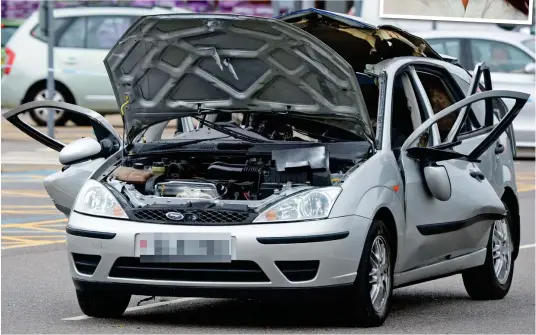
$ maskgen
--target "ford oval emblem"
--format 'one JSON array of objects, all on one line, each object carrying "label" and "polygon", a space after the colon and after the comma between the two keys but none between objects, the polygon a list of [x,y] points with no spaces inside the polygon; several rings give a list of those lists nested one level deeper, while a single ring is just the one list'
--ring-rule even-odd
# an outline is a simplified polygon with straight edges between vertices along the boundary
[{"label": "ford oval emblem", "polygon": [[182,213],[174,212],[168,212],[167,214],[166,212],[166,217],[171,220],[175,221],[179,221],[184,219],[184,215],[180,214]]}]

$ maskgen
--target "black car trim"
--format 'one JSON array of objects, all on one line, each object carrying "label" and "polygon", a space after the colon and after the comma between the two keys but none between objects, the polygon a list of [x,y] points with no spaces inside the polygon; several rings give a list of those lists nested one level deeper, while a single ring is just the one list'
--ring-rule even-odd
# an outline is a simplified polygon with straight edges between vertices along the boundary
[{"label": "black car trim", "polygon": [[96,282],[80,279],[73,278],[74,285],[77,290],[93,292],[122,292],[134,295],[153,296],[182,297],[219,298],[237,298],[244,297],[248,298],[255,297],[282,299],[286,300],[291,296],[298,296],[304,299],[316,295],[324,295],[331,298],[334,294],[344,294],[351,290],[353,283],[314,287],[293,287],[283,288],[279,287],[275,288],[269,287],[242,287],[238,288],[232,287],[221,288],[221,287],[162,285]]},{"label": "black car trim", "polygon": [[418,231],[423,235],[427,236],[441,234],[456,231],[461,229],[466,228],[472,225],[483,221],[492,220],[499,220],[504,218],[506,214],[484,213],[467,219],[458,221],[437,223],[421,225],[417,226]]},{"label": "black car trim", "polygon": [[114,238],[117,235],[114,233],[104,232],[92,231],[84,230],[67,226],[66,229],[67,234],[75,236],[90,238],[103,239],[109,240]]},{"label": "black car trim", "polygon": [[257,241],[262,244],[294,244],[305,243],[322,242],[338,240],[343,239],[349,236],[349,231],[334,233],[317,235],[301,236],[277,237],[258,237]]}]

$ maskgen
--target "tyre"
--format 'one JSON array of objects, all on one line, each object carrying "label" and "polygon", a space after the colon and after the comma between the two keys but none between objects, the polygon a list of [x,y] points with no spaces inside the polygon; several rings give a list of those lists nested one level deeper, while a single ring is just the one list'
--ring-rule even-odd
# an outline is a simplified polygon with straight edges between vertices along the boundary
[{"label": "tyre", "polygon": [[356,277],[350,298],[351,321],[353,325],[361,327],[377,327],[382,325],[385,321],[389,312],[393,288],[393,267],[394,261],[392,255],[391,242],[391,238],[385,224],[380,220],[374,220],[367,235]]},{"label": "tyre", "polygon": [[[27,94],[24,100],[24,102],[38,101],[47,100],[47,91],[45,85],[39,85],[39,86],[32,88]],[[41,108],[39,109],[35,109],[29,112],[31,119],[39,126],[46,126],[48,121],[48,114],[47,109]],[[52,100],[59,101],[71,103],[74,103],[74,99],[71,94],[65,88],[61,87],[56,87],[56,93]],[[54,118],[56,126],[64,126],[70,119],[70,114],[62,110],[56,110]]]},{"label": "tyre", "polygon": [[88,316],[100,318],[113,318],[120,317],[125,311],[131,299],[131,294],[122,294],[110,292],[100,292],[76,290],[76,293],[79,305],[83,313]]},{"label": "tyre", "polygon": [[492,226],[488,243],[485,263],[481,266],[467,270],[462,273],[463,282],[467,292],[472,299],[479,300],[491,300],[502,299],[509,291],[512,281],[514,269],[514,263],[513,254],[514,246],[511,235],[511,216],[507,207],[507,215],[504,219],[495,221]]}]

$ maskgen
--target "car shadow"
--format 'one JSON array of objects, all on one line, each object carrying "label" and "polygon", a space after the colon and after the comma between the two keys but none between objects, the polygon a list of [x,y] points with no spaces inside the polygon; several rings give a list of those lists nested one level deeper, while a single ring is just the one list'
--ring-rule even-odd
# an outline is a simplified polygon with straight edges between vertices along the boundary
[{"label": "car shadow", "polygon": [[[143,324],[170,325],[192,327],[224,327],[247,328],[263,328],[269,325],[271,328],[295,328],[350,327],[349,319],[344,303],[315,301],[302,301],[283,302],[248,300],[230,300],[209,299],[193,301],[189,303],[173,305],[172,309],[146,310],[134,313],[127,313],[120,320]],[[456,304],[471,302],[470,298],[465,294],[448,292],[442,293],[433,292],[413,293],[394,293],[391,311],[387,323],[396,321],[397,317],[404,318],[408,315],[417,315],[429,314],[425,311],[429,309],[430,315],[437,308],[451,308]]]}]

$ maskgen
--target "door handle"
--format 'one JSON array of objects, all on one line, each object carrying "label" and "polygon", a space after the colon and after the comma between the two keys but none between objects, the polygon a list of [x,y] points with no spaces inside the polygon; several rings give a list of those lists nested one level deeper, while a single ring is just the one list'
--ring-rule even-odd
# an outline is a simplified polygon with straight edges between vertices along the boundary
[{"label": "door handle", "polygon": [[494,152],[498,155],[503,153],[505,149],[504,145],[499,142],[497,142],[496,145]]},{"label": "door handle", "polygon": [[73,65],[77,63],[77,59],[73,57],[69,57],[64,60],[65,65],[66,64]]},{"label": "door handle", "polygon": [[470,176],[478,180],[482,180],[481,181],[485,179],[485,177],[483,173],[476,171],[472,171],[468,174],[470,174]]}]

